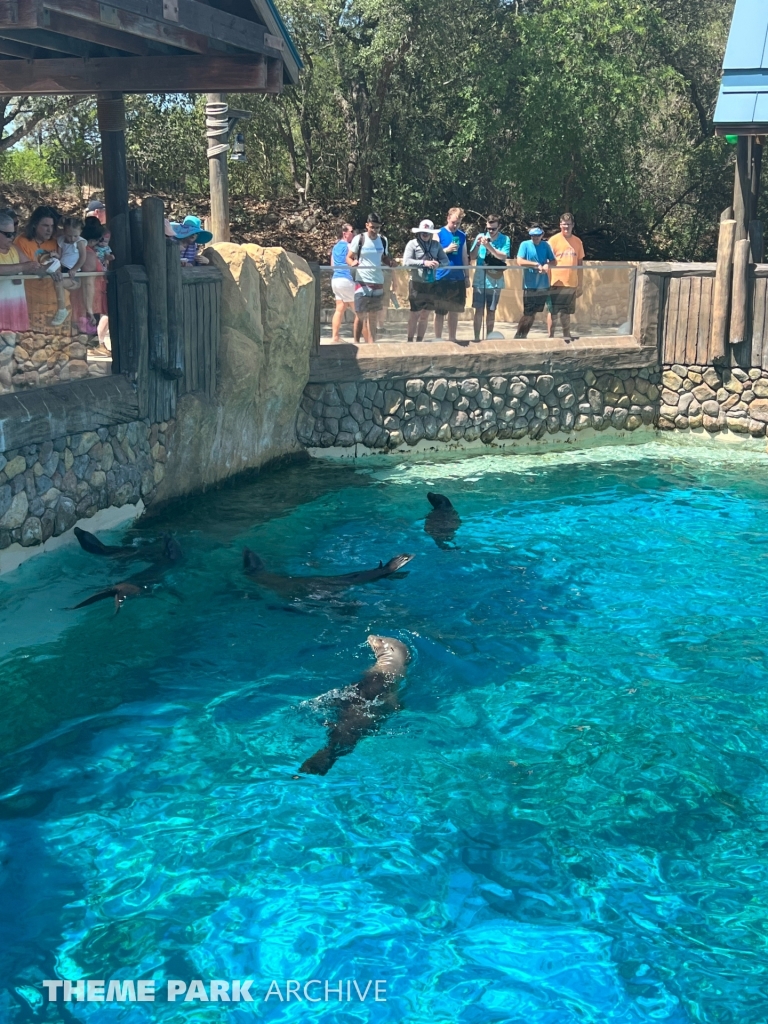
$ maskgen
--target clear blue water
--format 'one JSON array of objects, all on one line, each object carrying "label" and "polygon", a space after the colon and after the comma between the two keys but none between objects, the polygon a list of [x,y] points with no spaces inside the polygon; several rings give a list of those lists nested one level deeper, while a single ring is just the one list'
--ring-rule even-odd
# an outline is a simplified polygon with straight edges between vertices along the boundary
[{"label": "clear blue water", "polygon": [[[768,1000],[768,483],[765,457],[650,446],[546,457],[509,456],[359,470],[318,465],[290,468],[195,500],[127,533],[138,544],[172,526],[188,556],[153,596],[129,601],[116,618],[106,602],[74,612],[62,609],[126,573],[73,547],[31,562],[0,581],[3,707],[0,746],[0,1021],[125,1022],[281,1021],[552,1024],[657,1021],[755,1024],[766,1020]],[[312,698],[354,681],[371,662],[367,633],[395,634],[415,655],[401,690],[403,708],[323,777],[291,778],[299,764],[324,743],[323,714]],[[253,979],[254,1004],[43,1004],[40,980],[53,977]],[[242,545],[254,547],[277,572],[343,572],[407,550],[416,554],[409,576],[293,607],[247,582],[239,569]],[[387,1003],[263,1003],[270,980],[385,979]],[[452,549],[441,550],[423,530],[429,488],[449,493],[464,519]]]}]

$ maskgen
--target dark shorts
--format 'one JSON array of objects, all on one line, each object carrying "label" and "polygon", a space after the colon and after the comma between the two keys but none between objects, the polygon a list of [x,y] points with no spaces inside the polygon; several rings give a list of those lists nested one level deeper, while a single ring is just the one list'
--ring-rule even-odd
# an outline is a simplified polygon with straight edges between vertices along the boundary
[{"label": "dark shorts", "polygon": [[443,315],[447,313],[463,311],[466,305],[466,285],[464,280],[453,280],[445,278],[438,281],[436,285],[435,309],[438,314]]},{"label": "dark shorts", "polygon": [[474,309],[485,309],[489,311],[495,312],[498,306],[503,289],[499,288],[473,288],[473,298],[472,305]]},{"label": "dark shorts", "polygon": [[411,280],[409,283],[409,296],[410,310],[413,312],[420,312],[426,310],[435,310],[437,283],[428,283]]},{"label": "dark shorts", "polygon": [[374,285],[357,283],[355,287],[354,303],[355,313],[362,315],[378,311],[382,309],[383,305],[383,285],[379,284]]},{"label": "dark shorts", "polygon": [[568,314],[575,314],[576,296],[576,289],[563,286],[560,286],[551,288],[547,304],[547,307],[554,316],[561,313]]},{"label": "dark shorts", "polygon": [[530,316],[543,311],[548,303],[550,293],[549,289],[524,289],[523,294],[523,311],[525,316]]}]

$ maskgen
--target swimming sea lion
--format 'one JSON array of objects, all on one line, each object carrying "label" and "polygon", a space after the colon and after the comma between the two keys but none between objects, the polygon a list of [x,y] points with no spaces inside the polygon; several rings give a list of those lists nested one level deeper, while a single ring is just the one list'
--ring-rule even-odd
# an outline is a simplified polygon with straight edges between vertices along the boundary
[{"label": "swimming sea lion", "polygon": [[376,656],[376,663],[364,672],[360,681],[341,692],[331,703],[336,710],[335,720],[329,727],[327,744],[304,762],[299,771],[306,774],[325,775],[338,758],[350,753],[360,739],[376,732],[381,722],[401,707],[398,697],[398,682],[404,675],[411,656],[407,646],[395,638],[371,635],[366,639]]},{"label": "swimming sea lion", "polygon": [[446,496],[433,492],[427,492],[427,499],[433,507],[432,511],[427,515],[425,522],[425,530],[435,541],[439,547],[444,548],[448,547],[448,542],[452,541],[456,531],[461,526],[461,520],[458,513]]},{"label": "swimming sea lion", "polygon": [[243,566],[246,573],[258,583],[286,597],[308,594],[314,591],[327,591],[362,584],[397,575],[404,565],[411,561],[414,556],[409,554],[402,554],[394,557],[385,564],[380,562],[378,567],[336,576],[286,576],[268,572],[262,560],[250,549],[244,548],[243,553]]},{"label": "swimming sea lion", "polygon": [[130,546],[123,546],[105,545],[93,534],[76,526],[73,531],[81,547],[86,551],[95,555],[108,556],[129,557],[141,554],[140,550]]},{"label": "swimming sea lion", "polygon": [[147,588],[126,582],[122,582],[92,595],[69,610],[74,610],[114,596],[115,608],[115,614],[117,614],[125,600],[129,597],[137,596]]}]

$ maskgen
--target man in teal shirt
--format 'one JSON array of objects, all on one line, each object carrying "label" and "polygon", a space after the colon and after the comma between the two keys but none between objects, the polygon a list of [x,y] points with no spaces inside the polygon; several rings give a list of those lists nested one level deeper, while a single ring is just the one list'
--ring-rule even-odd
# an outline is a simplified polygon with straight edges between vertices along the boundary
[{"label": "man in teal shirt", "polygon": [[504,271],[511,254],[510,238],[500,232],[500,217],[495,214],[489,214],[486,219],[487,233],[478,235],[472,247],[473,252],[478,245],[473,291],[474,327],[474,342],[480,341],[484,309],[486,321],[486,336],[494,330],[496,312],[501,294],[504,287]]},{"label": "man in teal shirt", "polygon": [[523,275],[523,315],[519,321],[515,338],[526,338],[538,312],[543,312],[549,293],[549,278],[548,267],[556,265],[556,258],[549,244],[544,238],[544,233],[540,226],[534,224],[529,230],[530,239],[520,244],[517,256],[517,264],[525,269]]}]

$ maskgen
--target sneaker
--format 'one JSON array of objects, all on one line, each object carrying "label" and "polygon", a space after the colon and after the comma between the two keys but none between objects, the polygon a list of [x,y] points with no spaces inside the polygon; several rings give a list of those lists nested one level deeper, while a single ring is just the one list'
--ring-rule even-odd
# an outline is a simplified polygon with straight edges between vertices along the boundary
[{"label": "sneaker", "polygon": [[50,322],[50,326],[61,326],[68,318],[71,312],[65,308],[63,309],[59,309]]}]

